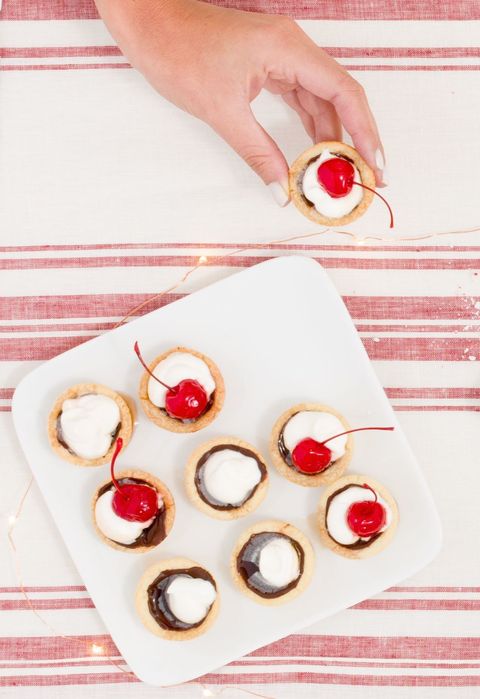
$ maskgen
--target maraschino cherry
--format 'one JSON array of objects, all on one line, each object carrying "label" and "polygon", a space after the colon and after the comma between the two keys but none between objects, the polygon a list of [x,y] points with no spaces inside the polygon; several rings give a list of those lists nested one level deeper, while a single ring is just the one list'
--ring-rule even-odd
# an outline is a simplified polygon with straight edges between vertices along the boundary
[{"label": "maraschino cherry", "polygon": [[165,399],[165,410],[170,417],[184,420],[191,419],[196,419],[202,415],[206,408],[208,403],[208,397],[205,390],[197,380],[193,379],[185,379],[181,381],[175,386],[169,386],[159,379],[149,368],[143,359],[140,352],[138,342],[135,342],[134,349],[140,362],[150,376],[168,390]]},{"label": "maraschino cherry", "polygon": [[306,438],[298,443],[295,447],[292,453],[292,461],[299,471],[306,474],[314,474],[319,473],[327,468],[331,461],[331,450],[325,444],[317,441],[312,438]]},{"label": "maraschino cherry", "polygon": [[318,167],[317,174],[317,178],[320,184],[327,193],[333,198],[340,198],[346,196],[352,189],[353,185],[359,186],[367,190],[372,192],[382,200],[388,208],[390,215],[390,228],[394,228],[394,221],[392,209],[385,198],[373,189],[360,182],[354,181],[354,177],[355,173],[353,165],[345,158],[335,157],[325,161]]},{"label": "maraschino cherry", "polygon": [[344,158],[334,157],[322,163],[317,170],[317,177],[319,182],[331,197],[338,198],[345,196],[350,192],[353,186],[354,176],[354,169],[351,163]]},{"label": "maraschino cherry", "polygon": [[382,504],[378,501],[378,496],[374,489],[367,484],[362,484],[364,488],[371,490],[375,497],[375,500],[369,500],[359,501],[351,504],[347,512],[347,523],[353,533],[363,538],[372,536],[376,534],[385,526],[386,520],[386,511]]},{"label": "maraschino cherry", "polygon": [[156,490],[149,486],[135,483],[131,483],[120,485],[114,474],[114,468],[116,460],[123,446],[123,439],[118,437],[111,463],[111,478],[116,490],[113,496],[112,503],[112,507],[115,513],[123,519],[130,521],[141,522],[145,522],[154,517],[158,512],[158,496]]},{"label": "maraschino cherry", "polygon": [[292,451],[292,462],[300,472],[310,475],[316,474],[325,470],[331,463],[332,452],[326,443],[337,438],[355,432],[369,430],[374,430],[393,431],[395,427],[364,427],[346,431],[328,438],[322,442],[318,442],[312,438],[307,438],[299,442]]}]

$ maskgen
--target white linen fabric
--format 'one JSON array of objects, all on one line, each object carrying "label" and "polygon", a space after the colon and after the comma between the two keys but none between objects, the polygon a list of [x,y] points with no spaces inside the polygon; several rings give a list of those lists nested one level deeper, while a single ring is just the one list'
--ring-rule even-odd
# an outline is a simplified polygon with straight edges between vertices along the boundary
[{"label": "white linen fabric", "polygon": [[[336,233],[281,244],[268,242],[316,231],[292,206],[281,211],[252,172],[205,126],[159,98],[122,57],[105,28],[85,0],[76,3],[5,1],[0,24],[0,343],[0,527],[5,533],[30,476],[13,430],[10,408],[14,386],[37,364],[114,326],[122,317],[151,296],[174,285],[203,255],[209,258],[184,284],[141,309],[140,314],[268,257],[287,253],[312,255],[324,265],[345,300],[381,380],[425,472],[442,517],[445,539],[442,552],[430,566],[399,586],[189,684],[163,690],[142,685],[127,671],[99,617],[34,484],[13,532],[18,553],[13,558],[6,535],[0,541],[0,696],[30,699],[90,696],[116,699],[157,697],[248,696],[243,689],[269,697],[312,697],[352,699],[478,697],[480,682],[480,565],[478,499],[480,480],[477,451],[480,403],[480,297],[478,233],[424,238],[427,234],[480,227],[478,196],[480,85],[479,22],[450,20],[443,15],[446,4],[457,19],[460,5],[470,20],[467,3],[432,3],[442,21],[412,21],[391,21],[395,3],[383,2],[376,21],[332,20],[302,20],[304,29],[351,70],[367,89],[384,140],[389,172],[388,198],[396,214],[396,229],[391,233],[385,208],[377,201],[351,229],[364,243]],[[263,95],[254,103],[255,112],[292,159],[309,145],[296,116],[273,96]],[[369,3],[352,0],[351,7],[370,16]],[[259,3],[258,8],[287,10],[286,3]]]}]

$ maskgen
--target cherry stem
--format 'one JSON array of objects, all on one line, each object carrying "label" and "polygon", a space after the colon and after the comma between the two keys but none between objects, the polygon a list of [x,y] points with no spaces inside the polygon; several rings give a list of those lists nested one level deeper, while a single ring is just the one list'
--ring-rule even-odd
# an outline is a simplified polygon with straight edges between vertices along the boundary
[{"label": "cherry stem", "polygon": [[122,494],[122,489],[114,475],[114,468],[116,460],[120,452],[123,447],[123,440],[120,436],[116,441],[115,449],[112,457],[110,469],[112,482],[119,493],[122,497],[125,497],[123,493]]},{"label": "cherry stem", "polygon": [[373,430],[392,431],[396,428],[392,427],[365,427],[363,428],[358,428],[342,432],[327,439],[323,440],[322,444],[325,444],[330,441],[339,437],[352,433],[360,431]]},{"label": "cherry stem", "polygon": [[387,200],[380,194],[374,189],[364,184],[359,182],[353,181],[352,185],[353,184],[357,185],[371,192],[380,198],[384,202],[388,209],[390,216],[390,228],[394,228],[394,218],[392,209]]},{"label": "cherry stem", "polygon": [[142,357],[137,340],[134,345],[134,350],[140,362],[148,374],[153,378],[165,388],[170,391],[171,391],[175,394],[178,392],[177,389],[168,385],[162,381],[156,376],[154,374],[149,368]]},{"label": "cherry stem", "polygon": [[374,495],[375,499],[374,503],[378,501],[378,496],[375,490],[369,485],[365,483],[361,486],[364,488],[369,489]]}]

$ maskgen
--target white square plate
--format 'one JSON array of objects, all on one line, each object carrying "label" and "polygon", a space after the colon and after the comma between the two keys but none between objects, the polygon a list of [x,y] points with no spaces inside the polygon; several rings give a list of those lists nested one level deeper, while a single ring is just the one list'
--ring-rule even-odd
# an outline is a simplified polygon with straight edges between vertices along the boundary
[{"label": "white square plate", "polygon": [[[15,427],[33,473],[95,605],[125,660],[142,681],[155,685],[169,685],[192,679],[366,598],[406,578],[430,561],[441,545],[441,530],[438,515],[423,477],[343,303],[320,264],[304,257],[282,257],[250,268],[66,352],[37,368],[21,382],[12,401]],[[159,476],[172,489],[178,510],[173,530],[165,542],[148,554],[132,555],[111,549],[96,537],[91,521],[90,502],[97,485],[107,477],[109,467],[77,468],[57,457],[49,447],[46,428],[47,416],[57,396],[67,387],[79,382],[99,382],[136,398],[142,370],[132,349],[136,339],[148,359],[177,344],[201,350],[217,363],[226,381],[226,401],[220,416],[206,429],[194,434],[174,434],[155,427],[140,410],[132,441],[120,458],[119,467],[137,467]],[[392,545],[375,557],[358,561],[341,558],[320,545],[313,519],[321,490],[301,487],[282,479],[271,466],[269,493],[260,507],[248,517],[230,522],[217,521],[197,511],[185,497],[182,480],[185,461],[194,447],[210,437],[233,434],[256,445],[268,459],[267,447],[270,431],[278,415],[289,406],[302,401],[322,402],[338,409],[353,426],[395,425],[395,432],[368,432],[355,436],[355,449],[349,472],[368,474],[385,484],[397,501],[401,519]],[[308,535],[316,552],[316,573],[307,591],[282,607],[266,607],[255,603],[238,591],[231,580],[228,566],[230,553],[239,534],[255,522],[272,518],[290,521]],[[152,635],[137,618],[133,603],[135,586],[146,566],[159,559],[181,554],[203,564],[214,573],[221,593],[221,610],[215,625],[204,635],[186,642],[169,642]]]}]

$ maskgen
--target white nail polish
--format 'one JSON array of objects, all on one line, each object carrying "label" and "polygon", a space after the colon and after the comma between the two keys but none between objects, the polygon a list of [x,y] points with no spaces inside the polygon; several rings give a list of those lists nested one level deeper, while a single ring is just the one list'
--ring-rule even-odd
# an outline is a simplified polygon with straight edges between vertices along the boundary
[{"label": "white nail polish", "polygon": [[383,171],[385,167],[385,160],[382,151],[378,148],[375,153],[375,162],[377,166],[378,169]]},{"label": "white nail polish", "polygon": [[384,185],[387,185],[389,181],[389,172],[387,167],[385,166],[382,172],[382,181]]},{"label": "white nail polish", "polygon": [[273,197],[276,203],[281,207],[283,207],[287,205],[289,201],[289,196],[287,192],[285,187],[279,182],[271,182],[268,186]]}]

